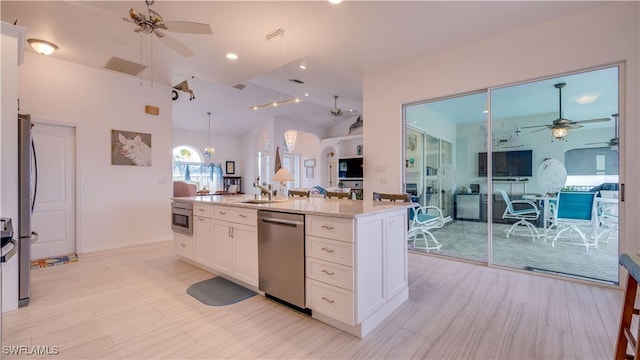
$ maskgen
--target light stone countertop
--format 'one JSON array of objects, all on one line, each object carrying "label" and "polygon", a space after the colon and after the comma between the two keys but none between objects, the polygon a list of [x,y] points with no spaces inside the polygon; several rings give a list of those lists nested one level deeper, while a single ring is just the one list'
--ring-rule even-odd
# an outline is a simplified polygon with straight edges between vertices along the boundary
[{"label": "light stone countertop", "polygon": [[383,201],[361,200],[329,199],[316,197],[302,198],[274,198],[274,202],[265,204],[245,203],[245,201],[254,199],[254,195],[205,195],[207,196],[185,197],[180,197],[172,198],[173,201],[197,204],[207,204],[276,211],[299,213],[309,215],[329,216],[334,217],[347,218],[351,219],[388,211],[411,207],[412,203],[404,203]]}]

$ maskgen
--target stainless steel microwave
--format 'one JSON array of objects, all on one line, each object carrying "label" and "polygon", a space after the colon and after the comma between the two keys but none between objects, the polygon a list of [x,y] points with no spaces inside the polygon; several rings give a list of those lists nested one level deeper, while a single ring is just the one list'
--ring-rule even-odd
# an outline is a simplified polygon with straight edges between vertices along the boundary
[{"label": "stainless steel microwave", "polygon": [[191,203],[172,202],[172,231],[187,235],[193,235],[193,207]]}]

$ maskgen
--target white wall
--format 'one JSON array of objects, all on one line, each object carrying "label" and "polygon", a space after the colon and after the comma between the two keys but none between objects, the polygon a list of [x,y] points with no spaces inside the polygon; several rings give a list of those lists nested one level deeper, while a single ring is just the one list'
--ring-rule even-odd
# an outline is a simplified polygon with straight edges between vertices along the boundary
[{"label": "white wall", "polygon": [[[170,239],[172,235],[170,223],[170,198],[172,194],[171,167],[172,132],[170,88],[157,84],[152,87],[146,81],[142,87],[139,79],[104,70],[86,67],[29,52],[25,54],[24,64],[19,68],[19,94],[21,101],[21,111],[40,121],[69,124],[77,127],[77,222],[78,252],[82,253]],[[148,133],[152,135],[152,167],[121,166],[111,165],[110,152],[110,137],[112,129]],[[160,116],[144,114],[146,104],[160,107]]]},{"label": "white wall", "polygon": [[[640,131],[640,104],[637,100],[640,96],[639,86],[640,22],[638,2],[616,2],[579,13],[436,54],[417,58],[412,61],[365,74],[363,92],[364,111],[367,115],[364,125],[364,145],[370,166],[365,166],[365,198],[371,198],[371,192],[398,192],[402,190],[403,161],[402,156],[402,136],[403,132],[402,109],[403,104],[468,92],[473,90],[524,81],[624,61],[626,65],[624,96],[621,100],[621,117],[628,120],[621,132],[627,157],[623,159],[623,181],[629,184],[636,184],[640,182],[639,143],[633,140]],[[625,219],[640,219],[640,192],[637,186],[627,186],[626,191],[627,202],[622,211],[622,220],[626,225],[623,236],[640,232],[640,224]],[[624,243],[621,250],[638,251],[640,247],[638,240],[633,240],[626,248]],[[624,142],[624,133],[633,135]],[[384,147],[374,145],[385,143]]]}]

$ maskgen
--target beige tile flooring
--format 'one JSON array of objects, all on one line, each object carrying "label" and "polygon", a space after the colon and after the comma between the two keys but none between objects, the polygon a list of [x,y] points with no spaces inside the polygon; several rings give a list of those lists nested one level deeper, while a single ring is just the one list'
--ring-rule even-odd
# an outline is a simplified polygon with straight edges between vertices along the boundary
[{"label": "beige tile flooring", "polygon": [[[612,359],[622,298],[622,291],[459,262],[415,253],[409,253],[410,298],[380,326],[364,339],[356,338],[260,296],[225,307],[205,306],[185,293],[188,286],[212,275],[179,260],[173,255],[170,241],[79,256],[79,263],[39,269],[32,271],[32,298],[30,306],[3,314],[3,346],[17,345],[59,348],[60,354],[48,356],[55,359],[225,359],[229,358],[276,359],[291,358],[438,359]],[[3,356],[3,358],[47,358],[40,355]]]}]

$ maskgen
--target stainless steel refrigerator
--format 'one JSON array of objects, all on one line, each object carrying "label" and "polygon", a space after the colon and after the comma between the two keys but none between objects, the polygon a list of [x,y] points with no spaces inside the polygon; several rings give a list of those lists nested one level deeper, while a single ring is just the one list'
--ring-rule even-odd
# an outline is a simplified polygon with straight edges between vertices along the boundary
[{"label": "stainless steel refrigerator", "polygon": [[31,230],[31,217],[35,202],[37,190],[37,158],[31,132],[32,124],[30,114],[18,114],[18,228],[18,256],[19,278],[19,291],[18,306],[21,307],[28,305],[30,297],[30,287],[31,243],[37,239],[37,234]]}]

